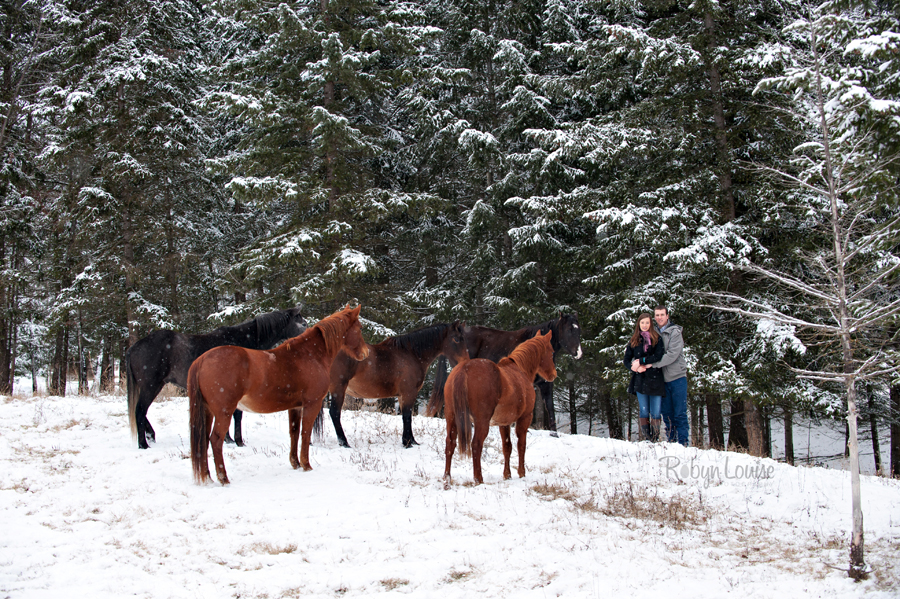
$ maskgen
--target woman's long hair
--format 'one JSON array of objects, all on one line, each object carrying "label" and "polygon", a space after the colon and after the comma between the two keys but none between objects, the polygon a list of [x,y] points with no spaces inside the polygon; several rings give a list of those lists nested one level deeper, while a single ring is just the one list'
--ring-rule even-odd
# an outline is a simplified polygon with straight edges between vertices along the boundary
[{"label": "woman's long hair", "polygon": [[647,313],[642,313],[638,318],[635,325],[634,331],[629,343],[631,347],[637,347],[642,341],[640,322],[645,318],[650,319],[651,323],[649,331],[651,339],[651,346],[655,346],[658,342],[659,336],[653,325],[653,319],[651,314]]}]

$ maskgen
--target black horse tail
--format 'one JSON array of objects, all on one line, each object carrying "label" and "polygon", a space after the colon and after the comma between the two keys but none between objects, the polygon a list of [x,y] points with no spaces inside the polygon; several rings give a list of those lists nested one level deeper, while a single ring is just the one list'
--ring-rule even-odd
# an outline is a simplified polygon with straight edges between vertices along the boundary
[{"label": "black horse tail", "polygon": [[125,358],[125,370],[127,393],[127,408],[131,430],[132,438],[136,440],[138,433],[138,428],[136,412],[139,396],[139,389],[132,368],[130,351],[126,351]]},{"label": "black horse tail", "polygon": [[451,386],[451,393],[447,400],[451,405],[457,430],[458,448],[461,454],[468,456],[472,456],[471,445],[473,435],[471,415],[468,400],[468,377],[464,376],[457,376]]},{"label": "black horse tail", "polygon": [[435,374],[434,383],[429,402],[425,411],[426,416],[432,417],[437,415],[443,406],[444,402],[444,389],[448,375],[447,369],[448,359],[442,354],[438,359],[435,368]]},{"label": "black horse tail", "polygon": [[[324,400],[314,422],[312,432],[313,440],[317,443],[321,443],[324,438],[324,419],[325,403]],[[330,393],[326,397],[330,398]]]},{"label": "black horse tail", "polygon": [[187,385],[190,414],[190,448],[192,465],[195,482],[201,484],[210,480],[208,465],[209,429],[209,412],[204,398],[200,389],[197,373],[201,359],[199,359],[189,368]]}]

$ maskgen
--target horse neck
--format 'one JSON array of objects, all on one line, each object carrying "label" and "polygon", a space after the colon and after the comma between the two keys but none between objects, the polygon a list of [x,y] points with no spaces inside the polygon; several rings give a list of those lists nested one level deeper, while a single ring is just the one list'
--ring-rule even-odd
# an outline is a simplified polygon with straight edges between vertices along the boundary
[{"label": "horse neck", "polygon": [[533,343],[529,340],[520,345],[510,354],[509,359],[516,363],[519,369],[532,379],[536,376],[541,361],[542,353],[536,341]]},{"label": "horse neck", "polygon": [[332,362],[341,350],[343,345],[339,340],[343,338],[350,327],[343,319],[329,317],[320,322],[311,329],[317,333],[317,340],[320,339],[325,349],[323,359]]},{"label": "horse neck", "polygon": [[261,348],[255,320],[238,325],[222,327],[214,332],[220,335],[224,345],[233,345],[253,349]]},{"label": "horse neck", "polygon": [[560,317],[525,329],[529,334],[529,338],[533,337],[538,332],[545,334],[548,332],[552,332],[551,343],[554,359],[555,360],[556,355],[562,348],[560,341],[560,333],[559,331]]}]

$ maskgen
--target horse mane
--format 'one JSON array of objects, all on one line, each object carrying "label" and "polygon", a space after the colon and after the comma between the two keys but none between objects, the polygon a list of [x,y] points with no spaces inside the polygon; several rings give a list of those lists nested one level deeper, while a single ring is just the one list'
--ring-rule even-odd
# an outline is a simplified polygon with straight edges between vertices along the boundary
[{"label": "horse mane", "polygon": [[559,340],[561,336],[559,331],[559,327],[562,317],[561,317],[524,328],[531,339],[539,331],[543,336],[552,331],[553,335],[551,339],[551,345],[555,353],[561,348]]},{"label": "horse mane", "polygon": [[543,338],[532,337],[518,345],[510,354],[508,358],[517,364],[518,367],[526,373],[536,371],[540,363],[542,351]]},{"label": "horse mane", "polygon": [[343,343],[343,338],[350,325],[346,321],[347,315],[351,309],[347,308],[332,314],[318,322],[313,328],[317,329],[322,333],[326,346],[326,350],[330,353],[339,351]]},{"label": "horse mane", "polygon": [[267,313],[260,315],[254,319],[256,326],[258,337],[260,343],[277,340],[280,336],[292,318],[289,316],[290,310],[281,310]]},{"label": "horse mane", "polygon": [[445,335],[447,328],[452,325],[445,323],[434,325],[418,329],[402,335],[390,337],[379,344],[385,347],[392,347],[410,352],[422,359],[424,351],[425,352],[439,346]]}]

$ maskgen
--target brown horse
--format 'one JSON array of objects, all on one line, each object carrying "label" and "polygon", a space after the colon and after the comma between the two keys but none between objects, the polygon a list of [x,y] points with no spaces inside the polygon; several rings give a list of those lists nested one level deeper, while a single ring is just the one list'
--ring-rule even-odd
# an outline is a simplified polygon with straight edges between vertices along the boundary
[{"label": "brown horse", "polygon": [[468,359],[463,333],[464,324],[457,320],[450,324],[443,323],[416,330],[406,334],[389,338],[376,345],[369,345],[369,355],[364,361],[357,361],[342,351],[334,361],[330,375],[330,414],[340,446],[349,447],[340,420],[341,410],[346,394],[356,398],[375,399],[399,397],[403,423],[402,444],[407,448],[417,444],[413,436],[411,424],[413,407],[418,393],[424,382],[427,370],[438,355],[448,356],[456,362]]},{"label": "brown horse", "polygon": [[[232,414],[238,408],[248,412],[267,413],[289,410],[298,416],[290,424],[291,447],[289,460],[294,468],[311,469],[308,457],[311,430],[329,386],[329,372],[333,361],[341,350],[357,360],[366,359],[369,349],[362,336],[358,305],[354,310],[348,307],[329,316],[302,334],[271,350],[252,350],[234,346],[223,346],[207,351],[192,364],[187,380],[190,412],[191,458],[195,480],[200,484],[210,479],[207,452],[211,443],[218,480],[224,485],[229,483],[224,465],[222,446]],[[302,443],[299,462],[297,456],[298,438],[302,421]]]},{"label": "brown horse", "polygon": [[[544,323],[530,326],[513,331],[507,331],[478,326],[465,327],[464,336],[470,359],[482,358],[497,362],[502,358],[508,356],[516,346],[535,335],[539,331],[543,333],[552,332],[552,342],[554,350],[554,362],[557,352],[566,351],[577,360],[583,355],[580,343],[581,333],[576,313],[570,314],[560,314],[559,318]],[[436,364],[435,379],[431,398],[426,409],[426,415],[433,416],[439,412],[444,402],[444,386],[447,375],[447,359],[441,357]],[[549,417],[549,428],[556,437],[555,409],[553,399],[553,383],[538,377],[535,382]],[[456,362],[450,358],[450,367],[456,366]]]},{"label": "brown horse", "polygon": [[533,382],[537,374],[547,381],[553,381],[557,375],[553,360],[552,331],[544,335],[539,334],[517,346],[509,356],[495,363],[487,359],[472,359],[458,365],[449,375],[445,388],[445,413],[447,432],[445,451],[446,461],[444,488],[449,488],[451,481],[451,462],[458,438],[461,453],[472,456],[475,483],[482,484],[481,457],[484,441],[491,425],[499,426],[504,456],[504,479],[511,478],[510,461],[511,450],[510,427],[514,422],[516,426],[519,477],[525,477],[525,462],[526,436],[532,420],[536,394]]}]

